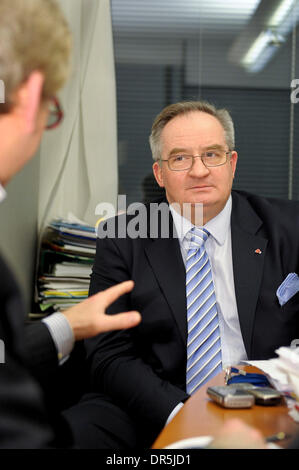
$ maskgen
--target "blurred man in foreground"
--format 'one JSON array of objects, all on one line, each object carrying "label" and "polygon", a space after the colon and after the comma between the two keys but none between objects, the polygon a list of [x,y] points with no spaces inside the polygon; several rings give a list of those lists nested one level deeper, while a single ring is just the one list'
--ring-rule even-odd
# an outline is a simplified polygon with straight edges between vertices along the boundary
[{"label": "blurred man in foreground", "polygon": [[[0,0],[0,78],[5,86],[5,103],[0,105],[0,191],[1,201],[6,195],[3,186],[31,159],[38,147],[44,130],[58,125],[61,115],[56,94],[65,82],[69,72],[71,41],[70,31],[56,0]],[[105,316],[105,309],[120,296],[132,290],[133,281],[125,282],[89,299],[66,312],[54,316],[45,322],[40,322],[33,327],[34,334],[30,333],[30,326],[26,333],[26,339],[24,343],[24,328],[25,316],[19,290],[12,274],[1,257],[0,260],[1,285],[0,290],[1,313],[0,318],[0,339],[5,343],[5,364],[0,364],[0,448],[37,448],[59,445],[43,404],[42,392],[23,364],[24,357],[28,357],[34,369],[34,361],[40,361],[46,373],[50,364],[58,364],[59,360],[70,353],[75,341],[95,335],[108,330],[133,327],[140,322],[140,315],[136,312],[128,312],[113,316]],[[47,123],[51,116],[51,126]]]}]

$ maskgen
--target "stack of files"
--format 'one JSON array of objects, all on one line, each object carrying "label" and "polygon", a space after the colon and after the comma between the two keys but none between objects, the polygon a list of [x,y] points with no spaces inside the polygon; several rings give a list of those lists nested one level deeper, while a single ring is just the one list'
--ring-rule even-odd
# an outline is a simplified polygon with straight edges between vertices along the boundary
[{"label": "stack of files", "polygon": [[44,276],[39,279],[40,287],[40,294],[41,310],[46,310],[51,307],[55,310],[64,310],[87,298],[89,286],[89,279],[85,278],[79,278],[59,276]]},{"label": "stack of files", "polygon": [[31,318],[45,316],[59,310],[63,311],[77,304],[88,297],[88,294],[91,272],[96,250],[96,233],[95,228],[83,223],[74,223],[63,220],[56,220],[51,222],[45,231],[43,236],[38,269],[37,285],[35,299],[38,312],[31,316]]},{"label": "stack of files", "polygon": [[[91,268],[89,264],[82,264],[70,262],[62,262],[54,265],[53,270],[53,275],[59,277],[66,277],[70,276],[72,277],[75,273],[75,277],[77,277],[85,279],[89,279],[90,277],[91,272]],[[82,256],[81,258],[76,258],[82,260]]]},{"label": "stack of files", "polygon": [[48,244],[55,250],[76,255],[89,256],[94,257],[95,253],[96,238],[97,236],[94,227],[80,224],[73,224],[63,221],[58,220],[51,223],[48,230]]}]

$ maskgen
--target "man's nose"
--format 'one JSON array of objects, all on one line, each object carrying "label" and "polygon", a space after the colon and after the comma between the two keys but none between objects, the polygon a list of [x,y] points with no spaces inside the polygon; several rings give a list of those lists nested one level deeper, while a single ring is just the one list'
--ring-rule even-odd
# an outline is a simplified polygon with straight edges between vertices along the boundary
[{"label": "man's nose", "polygon": [[204,164],[201,158],[202,157],[197,157],[193,159],[193,164],[190,170],[189,169],[189,174],[192,176],[200,177],[207,176],[205,175],[209,174],[209,170]]}]

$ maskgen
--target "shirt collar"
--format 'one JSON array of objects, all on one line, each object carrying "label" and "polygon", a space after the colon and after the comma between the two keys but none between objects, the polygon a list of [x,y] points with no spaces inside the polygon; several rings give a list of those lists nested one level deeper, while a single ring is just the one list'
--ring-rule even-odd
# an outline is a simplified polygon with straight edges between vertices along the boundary
[{"label": "shirt collar", "polygon": [[182,216],[170,205],[170,209],[173,219],[176,232],[178,239],[182,242],[188,232],[192,229],[193,225],[189,220]]},{"label": "shirt collar", "polygon": [[[204,226],[218,243],[218,244],[223,245],[225,241],[230,225],[230,221],[232,205],[232,199],[231,194],[225,206],[219,214],[208,222]],[[170,205],[170,209],[173,219],[175,227],[176,232],[179,239],[182,242],[186,236],[189,231],[193,228],[193,224],[187,219],[183,217]]]},{"label": "shirt collar", "polygon": [[7,193],[4,188],[1,184],[0,182],[0,203],[6,198],[7,194]]},{"label": "shirt collar", "polygon": [[230,227],[230,223],[232,206],[232,199],[231,194],[226,204],[222,210],[217,216],[212,219],[204,226],[220,245],[223,245],[224,243]]}]

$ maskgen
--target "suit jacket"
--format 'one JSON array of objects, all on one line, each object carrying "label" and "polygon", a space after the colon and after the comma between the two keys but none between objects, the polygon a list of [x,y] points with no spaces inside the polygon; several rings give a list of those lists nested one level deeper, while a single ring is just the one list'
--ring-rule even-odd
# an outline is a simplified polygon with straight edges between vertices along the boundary
[{"label": "suit jacket", "polygon": [[[142,313],[142,323],[131,331],[108,333],[86,341],[87,356],[90,363],[93,389],[106,393],[134,417],[142,420],[158,431],[162,427],[173,408],[180,402],[189,398],[185,391],[187,326],[186,315],[185,270],[177,238],[122,238],[117,233],[114,239],[98,239],[96,257],[91,281],[90,295],[122,281],[133,278],[135,287],[131,294],[125,295],[111,306],[107,313],[112,313],[134,309]],[[282,307],[277,303],[276,290],[290,272],[299,272],[299,203],[258,197],[245,192],[233,191],[231,223],[233,267],[237,306],[243,340],[249,359],[267,359],[275,356],[275,349],[283,345],[290,345],[293,338],[299,338],[299,292]],[[117,218],[118,224],[126,216],[129,224],[133,216],[122,215]]]},{"label": "suit jacket", "polygon": [[47,326],[42,321],[35,321],[33,322],[26,322],[24,333],[24,359],[27,365],[31,370],[32,373],[42,382],[47,379],[48,376],[56,373],[59,364],[57,350]]},{"label": "suit jacket", "polygon": [[84,346],[82,341],[76,342],[73,350],[68,359],[63,365],[59,365],[57,350],[52,337],[47,326],[42,321],[26,322],[24,334],[24,349],[23,354],[24,362],[43,390],[45,402],[50,413],[58,413],[65,409],[70,407],[79,401],[87,386],[87,377]]},{"label": "suit jacket", "polygon": [[70,448],[74,442],[69,426],[59,412],[65,404],[72,404],[82,393],[80,387],[72,392],[73,381],[69,381],[73,366],[71,362],[63,368],[58,367],[57,351],[47,326],[40,322],[25,326],[25,316],[22,299],[16,281],[4,261],[0,258],[0,274],[1,278],[0,291],[0,338],[5,344],[5,363],[0,365],[0,448]]},{"label": "suit jacket", "polygon": [[5,343],[5,363],[0,365],[0,448],[44,448],[54,445],[54,431],[49,422],[43,399],[43,395],[40,388],[23,364],[24,350],[24,325],[25,315],[19,290],[13,276],[4,261],[0,258],[0,271],[1,275],[0,292],[0,304],[1,308],[0,319],[0,339]]}]

